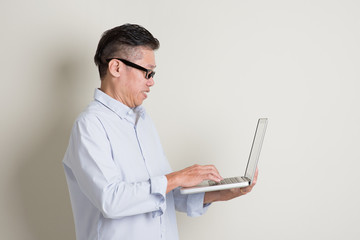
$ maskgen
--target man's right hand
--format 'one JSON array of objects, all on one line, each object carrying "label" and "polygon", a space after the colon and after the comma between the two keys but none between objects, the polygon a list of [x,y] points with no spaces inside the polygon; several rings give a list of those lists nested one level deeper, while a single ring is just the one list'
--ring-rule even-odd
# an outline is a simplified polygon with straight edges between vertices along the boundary
[{"label": "man's right hand", "polygon": [[171,191],[173,189],[180,186],[181,187],[191,187],[197,185],[203,181],[206,180],[212,180],[218,182],[222,180],[223,180],[218,171],[214,165],[200,165],[194,164],[196,165],[191,166],[179,171],[170,173],[171,174],[166,175],[168,183],[167,189],[167,193]]}]

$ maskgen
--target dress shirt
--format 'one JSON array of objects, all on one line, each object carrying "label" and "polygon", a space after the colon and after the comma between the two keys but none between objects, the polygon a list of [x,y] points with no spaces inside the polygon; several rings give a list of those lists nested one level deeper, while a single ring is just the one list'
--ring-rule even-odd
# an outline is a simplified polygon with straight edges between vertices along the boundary
[{"label": "dress shirt", "polygon": [[185,212],[190,216],[200,216],[207,210],[207,205],[203,206],[204,193],[188,195],[181,195],[178,188],[166,194],[167,182],[166,174],[172,172],[164,153],[157,133],[153,123],[143,107],[139,106],[133,109],[112,98],[100,90],[95,89],[94,99],[86,109],[75,121],[70,138],[69,145],[65,154],[63,161],[74,217],[77,240],[143,240],[156,240],[160,239],[173,240],[178,239],[178,234],[175,210]]}]

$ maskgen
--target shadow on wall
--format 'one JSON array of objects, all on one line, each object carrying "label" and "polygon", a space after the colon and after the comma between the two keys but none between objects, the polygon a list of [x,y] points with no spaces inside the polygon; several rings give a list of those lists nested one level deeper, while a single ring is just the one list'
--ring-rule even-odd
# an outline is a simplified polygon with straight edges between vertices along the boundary
[{"label": "shadow on wall", "polygon": [[[54,83],[49,90],[53,94],[50,100],[46,98],[47,104],[51,106],[51,111],[44,116],[46,125],[36,138],[37,143],[32,143],[35,147],[32,148],[32,152],[21,154],[26,159],[20,159],[23,165],[19,167],[17,175],[14,184],[19,192],[20,202],[23,212],[21,216],[31,236],[27,239],[46,240],[75,239],[75,233],[72,212],[66,180],[62,164],[62,160],[67,146],[72,125],[77,113],[75,107],[71,104],[75,99],[75,91],[79,73],[77,61],[67,59],[66,61],[54,63],[54,68],[50,74]],[[69,53],[70,57],[74,55]]]}]

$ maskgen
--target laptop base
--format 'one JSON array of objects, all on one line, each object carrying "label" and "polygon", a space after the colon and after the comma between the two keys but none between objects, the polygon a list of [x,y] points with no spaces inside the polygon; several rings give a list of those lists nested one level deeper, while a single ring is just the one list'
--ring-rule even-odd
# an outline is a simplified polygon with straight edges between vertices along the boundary
[{"label": "laptop base", "polygon": [[183,194],[191,194],[203,192],[207,192],[214,191],[230,189],[235,188],[241,188],[246,187],[250,185],[250,182],[243,179],[243,177],[236,177],[241,179],[240,181],[236,183],[232,183],[215,185],[211,185],[210,186],[209,181],[204,181],[200,184],[193,187],[183,188],[180,189],[180,193]]}]

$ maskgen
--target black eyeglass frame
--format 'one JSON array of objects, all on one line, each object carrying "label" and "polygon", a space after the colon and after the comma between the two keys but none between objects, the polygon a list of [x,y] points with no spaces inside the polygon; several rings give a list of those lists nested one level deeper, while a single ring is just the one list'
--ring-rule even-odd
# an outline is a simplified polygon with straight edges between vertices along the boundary
[{"label": "black eyeglass frame", "polygon": [[147,79],[153,78],[155,74],[155,71],[148,69],[145,68],[141,66],[127,60],[119,58],[109,58],[111,59],[106,59],[106,60],[109,64],[109,62],[114,59],[118,60],[122,62],[126,65],[137,69],[146,72],[145,77]]}]

